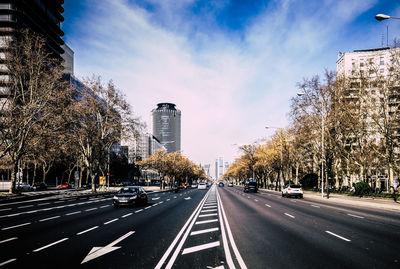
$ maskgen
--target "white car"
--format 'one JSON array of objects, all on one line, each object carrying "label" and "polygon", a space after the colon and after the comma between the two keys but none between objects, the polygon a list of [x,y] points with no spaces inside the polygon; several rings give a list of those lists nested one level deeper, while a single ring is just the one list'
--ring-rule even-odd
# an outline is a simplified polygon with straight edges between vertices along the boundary
[{"label": "white car", "polygon": [[231,182],[229,182],[228,185],[228,187],[233,187],[233,183]]},{"label": "white car", "polygon": [[303,198],[303,191],[300,185],[294,184],[286,184],[282,190],[282,197],[296,197]]},{"label": "white car", "polygon": [[198,189],[207,189],[207,187],[206,183],[199,183],[198,185]]},{"label": "white car", "polygon": [[198,188],[198,184],[195,183],[191,185],[191,189],[192,188],[195,189],[193,188]]}]

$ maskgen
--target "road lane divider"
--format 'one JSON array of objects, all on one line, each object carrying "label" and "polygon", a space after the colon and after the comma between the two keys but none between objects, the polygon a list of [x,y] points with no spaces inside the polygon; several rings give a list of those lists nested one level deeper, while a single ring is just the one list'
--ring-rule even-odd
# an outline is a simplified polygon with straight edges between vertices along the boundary
[{"label": "road lane divider", "polygon": [[57,241],[42,247],[37,249],[33,250],[33,252],[38,252],[44,249],[48,248],[52,246],[60,243],[65,241],[69,239],[70,238],[64,238],[62,239]]},{"label": "road lane divider", "polygon": [[95,229],[99,228],[99,226],[95,226],[93,227],[88,229],[77,233],[76,235],[80,235],[86,233]]},{"label": "road lane divider", "polygon": [[220,242],[218,241],[210,243],[200,245],[193,247],[187,248],[183,250],[182,255],[188,254],[190,253],[197,252],[202,250],[211,248],[220,246]]},{"label": "road lane divider", "polygon": [[109,224],[118,220],[118,218],[115,218],[115,219],[105,222],[104,225],[105,225]]},{"label": "road lane divider", "polygon": [[269,207],[270,208],[272,207],[268,204],[265,204],[265,206]]},{"label": "road lane divider", "polygon": [[289,217],[294,218],[296,217],[287,213],[285,213],[283,214]]},{"label": "road lane divider", "polygon": [[82,212],[80,211],[74,211],[76,212],[67,213],[64,215],[68,216],[78,214]]},{"label": "road lane divider", "polygon": [[[184,235],[185,231],[189,231],[191,230],[187,228],[192,224],[191,226],[193,226],[195,220],[198,215],[199,215],[201,208],[204,204],[210,193],[211,189],[205,194],[205,195],[198,205],[179,232],[173,241],[155,267],[155,269],[160,269],[164,267],[167,268],[165,265],[169,256],[170,256],[172,252],[175,248],[179,251],[181,246],[179,247],[180,243],[177,248],[176,246],[181,238],[181,243],[183,240],[182,235]],[[176,260],[177,254],[174,253],[170,260],[172,263]],[[170,262],[168,262],[167,267],[169,263]]]},{"label": "road lane divider", "polygon": [[365,217],[352,214],[346,214],[349,216],[356,218],[364,219]]},{"label": "road lane divider", "polygon": [[213,227],[215,228],[211,228],[202,230],[194,231],[190,233],[190,236],[192,236],[200,234],[208,233],[217,231],[220,229],[217,227]]},{"label": "road lane divider", "polygon": [[20,227],[32,224],[29,222],[27,223],[25,223],[21,224],[8,227],[2,228],[2,230],[7,230]]},{"label": "road lane divider", "polygon": [[15,240],[19,239],[17,238],[19,237],[12,237],[14,238],[10,238],[0,241],[0,244],[8,242]]},{"label": "road lane divider", "polygon": [[0,267],[4,266],[4,265],[8,264],[17,260],[18,259],[15,258],[8,260],[4,262],[0,263]]},{"label": "road lane divider", "polygon": [[51,217],[39,220],[39,222],[42,222],[54,219],[59,218],[61,217],[59,216],[54,216],[52,217]]},{"label": "road lane divider", "polygon": [[329,231],[324,231],[327,233],[343,240],[347,242],[350,242],[351,240],[341,236]]}]

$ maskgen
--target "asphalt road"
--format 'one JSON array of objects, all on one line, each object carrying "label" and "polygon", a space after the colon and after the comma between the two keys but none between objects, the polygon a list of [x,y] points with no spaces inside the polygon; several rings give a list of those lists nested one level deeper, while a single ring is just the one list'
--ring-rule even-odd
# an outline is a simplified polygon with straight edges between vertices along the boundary
[{"label": "asphalt road", "polygon": [[400,213],[370,209],[360,209],[349,206],[328,204],[304,199],[283,198],[271,192],[245,194],[240,187],[214,187],[206,190],[185,190],[178,193],[167,192],[149,193],[149,205],[115,209],[112,205],[112,194],[69,197],[57,196],[0,204],[0,268],[192,268],[384,268],[399,268],[400,260]]}]

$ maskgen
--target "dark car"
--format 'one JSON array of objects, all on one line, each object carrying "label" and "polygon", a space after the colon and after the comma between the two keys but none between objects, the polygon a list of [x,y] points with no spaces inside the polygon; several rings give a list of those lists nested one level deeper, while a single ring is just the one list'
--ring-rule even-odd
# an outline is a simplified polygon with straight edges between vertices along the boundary
[{"label": "dark car", "polygon": [[224,183],[223,182],[219,182],[218,186],[220,187],[224,187]]},{"label": "dark car", "polygon": [[257,182],[256,182],[252,181],[254,182],[249,182],[245,184],[244,191],[245,192],[257,192],[258,190],[258,186]]},{"label": "dark car", "polygon": [[47,190],[47,184],[43,182],[39,182],[41,183],[35,183],[33,186],[33,190],[39,191],[46,190]]},{"label": "dark car", "polygon": [[113,198],[113,203],[114,207],[125,206],[130,206],[138,204],[147,204],[148,200],[147,194],[146,193],[143,189],[142,187],[132,186],[134,187],[125,187],[121,188],[118,192]]}]

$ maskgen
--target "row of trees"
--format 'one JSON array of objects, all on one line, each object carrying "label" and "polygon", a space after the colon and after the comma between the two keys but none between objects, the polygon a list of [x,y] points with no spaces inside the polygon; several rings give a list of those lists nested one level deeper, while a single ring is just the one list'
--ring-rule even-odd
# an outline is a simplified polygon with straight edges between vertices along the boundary
[{"label": "row of trees", "polygon": [[0,122],[0,162],[2,168],[11,170],[11,185],[10,192],[16,192],[16,178],[21,176],[22,167],[32,167],[34,180],[37,170],[41,168],[44,180],[51,167],[55,165],[62,167],[70,180],[72,172],[79,168],[81,185],[84,175],[91,180],[93,190],[95,190],[95,178],[99,175],[105,175],[108,170],[109,159],[111,148],[117,143],[124,139],[135,137],[143,125],[133,116],[131,107],[126,101],[124,96],[111,81],[107,83],[103,83],[100,78],[95,77],[85,80],[83,84],[64,74],[63,63],[59,56],[53,55],[48,49],[44,39],[26,30],[7,40],[1,67],[2,73],[1,77]]},{"label": "row of trees", "polygon": [[157,171],[162,179],[162,182],[168,182],[172,184],[178,184],[187,183],[191,184],[193,181],[197,181],[206,180],[206,176],[203,169],[199,166],[195,164],[186,157],[179,152],[174,152],[168,153],[164,150],[157,150],[154,154],[137,163],[144,169],[149,169]]},{"label": "row of trees", "polygon": [[224,176],[245,181],[254,174],[257,179],[264,184],[269,185],[280,182],[297,182],[299,178],[309,175],[304,180],[318,176],[319,181],[312,181],[311,185],[321,186],[322,180],[332,186],[339,188],[343,186],[351,186],[356,182],[363,181],[369,183],[371,187],[389,190],[393,185],[394,179],[399,177],[400,167],[399,145],[400,125],[400,53],[398,49],[390,49],[390,60],[385,66],[385,72],[380,71],[383,67],[371,60],[360,68],[354,68],[350,74],[337,74],[326,71],[323,78],[315,76],[298,84],[299,93],[291,99],[290,126],[278,130],[273,137],[264,143],[241,146],[242,156],[236,160]]}]

